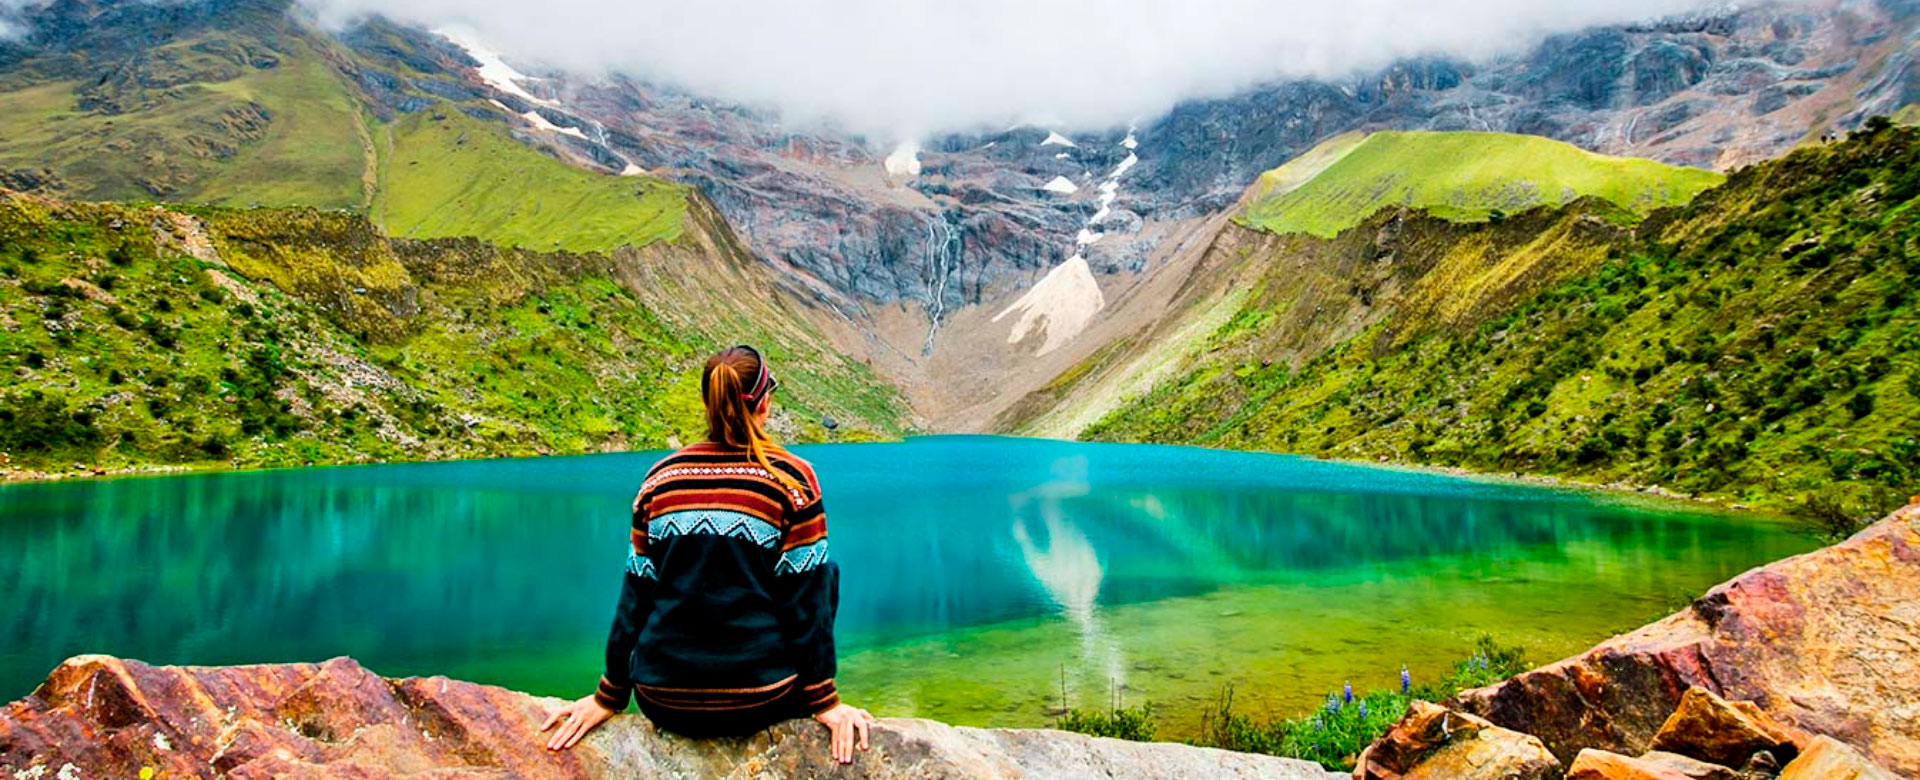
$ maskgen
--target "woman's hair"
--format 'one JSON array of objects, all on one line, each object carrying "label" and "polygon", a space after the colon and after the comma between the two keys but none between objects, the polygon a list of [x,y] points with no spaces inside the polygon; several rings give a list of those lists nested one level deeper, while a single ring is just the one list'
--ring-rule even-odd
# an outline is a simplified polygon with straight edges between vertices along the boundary
[{"label": "woman's hair", "polygon": [[702,377],[701,386],[708,428],[706,438],[710,441],[746,450],[750,458],[764,468],[777,480],[790,489],[800,489],[799,481],[773,466],[768,456],[769,452],[782,453],[783,449],[771,440],[756,418],[756,411],[777,386],[758,351],[742,344],[722,351],[707,359]]}]

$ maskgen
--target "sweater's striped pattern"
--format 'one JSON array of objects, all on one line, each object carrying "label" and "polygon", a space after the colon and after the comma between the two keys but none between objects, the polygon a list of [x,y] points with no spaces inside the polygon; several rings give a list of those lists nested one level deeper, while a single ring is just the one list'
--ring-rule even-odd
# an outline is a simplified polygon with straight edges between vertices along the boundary
[{"label": "sweater's striped pattern", "polygon": [[780,529],[766,521],[741,512],[722,510],[685,510],[667,513],[647,522],[649,539],[659,539],[688,534],[711,534],[748,540],[757,545],[771,549],[777,547],[782,535]]}]

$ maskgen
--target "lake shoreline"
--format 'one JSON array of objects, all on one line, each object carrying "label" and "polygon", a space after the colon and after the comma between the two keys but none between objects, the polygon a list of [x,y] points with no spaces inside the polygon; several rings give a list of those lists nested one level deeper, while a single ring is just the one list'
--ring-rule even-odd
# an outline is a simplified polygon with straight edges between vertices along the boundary
[{"label": "lake shoreline", "polygon": [[[1563,476],[1514,472],[1488,472],[1457,466],[1398,461],[1322,457],[1309,454],[1216,447],[1194,444],[1139,442],[1151,444],[1277,455],[1371,468],[1439,475],[1476,481],[1588,492],[1619,497],[1681,504],[1704,508],[1780,518],[1788,516],[1784,510],[1728,500],[1713,496],[1678,493],[1656,485],[1646,485],[1620,480],[1600,484]],[[297,465],[236,465],[213,463],[129,465],[111,468],[78,464],[71,470],[15,469],[0,460],[0,485],[46,483],[80,480],[193,475],[200,474],[256,472],[288,469],[419,463],[454,463],[508,459],[562,457],[610,453],[598,451],[562,453],[539,453],[476,458],[351,460],[313,462]],[[980,435],[1065,441],[1048,437],[1026,437],[1003,434],[931,433],[909,438]],[[858,442],[799,442],[795,445],[809,444]]]}]

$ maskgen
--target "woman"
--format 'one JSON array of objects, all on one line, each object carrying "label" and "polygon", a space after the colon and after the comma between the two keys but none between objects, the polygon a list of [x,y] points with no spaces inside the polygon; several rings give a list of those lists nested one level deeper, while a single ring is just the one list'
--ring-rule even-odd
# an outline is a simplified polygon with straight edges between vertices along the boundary
[{"label": "woman", "polygon": [[565,750],[634,700],[656,727],[694,737],[750,734],[785,719],[810,715],[830,729],[831,758],[843,765],[867,747],[871,714],[839,701],[833,680],[836,664],[833,627],[839,573],[829,554],[819,486],[811,466],[773,443],[763,430],[778,383],[757,350],[743,345],[723,351],[707,360],[701,384],[708,428],[706,440],[679,450],[651,467],[634,502],[631,547],[621,596],[607,644],[605,672],[596,691],[551,715],[541,731],[560,725],[548,749]]}]

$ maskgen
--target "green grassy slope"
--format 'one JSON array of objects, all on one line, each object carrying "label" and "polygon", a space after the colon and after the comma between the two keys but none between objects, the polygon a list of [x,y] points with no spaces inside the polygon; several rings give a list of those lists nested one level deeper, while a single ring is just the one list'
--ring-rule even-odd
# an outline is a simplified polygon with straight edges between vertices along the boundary
[{"label": "green grassy slope", "polygon": [[448,106],[405,116],[384,132],[391,133],[392,154],[382,161],[379,192],[372,211],[392,236],[408,238],[479,237],[508,246],[576,252],[596,252],[678,238],[686,212],[686,187],[647,176],[613,176],[572,167],[511,138],[500,123],[480,121]]},{"label": "green grassy slope", "polygon": [[[1817,492],[1837,491],[1864,511],[1885,508],[1920,488],[1920,310],[1920,131],[1892,128],[1747,169],[1683,208],[1660,212],[1634,230],[1592,235],[1607,257],[1595,267],[1467,318],[1451,320],[1389,314],[1294,361],[1268,359],[1276,334],[1273,287],[1294,283],[1288,273],[1268,272],[1246,308],[1218,333],[1213,351],[1084,432],[1091,439],[1170,441],[1570,476],[1581,480],[1643,484],[1778,508]],[[1457,244],[1492,243],[1507,224],[1449,227],[1429,217],[1430,231],[1454,230]],[[1250,258],[1271,271],[1294,265],[1285,254]],[[1327,242],[1327,250],[1366,255],[1370,247]]]},{"label": "green grassy slope", "polygon": [[1382,132],[1360,137],[1350,134],[1331,139],[1294,162],[1263,175],[1240,219],[1244,224],[1277,233],[1301,232],[1329,238],[1384,207],[1403,206],[1424,209],[1437,216],[1466,221],[1485,219],[1495,212],[1514,213],[1539,205],[1562,205],[1583,196],[1594,196],[1641,214],[1659,207],[1682,203],[1723,179],[1719,173],[1665,165],[1647,160],[1607,157],[1542,137],[1496,133],[1456,132]]},{"label": "green grassy slope", "polygon": [[[428,78],[403,59],[375,62],[307,29],[280,9],[252,14],[236,11],[232,29],[192,28],[177,40],[112,61],[92,62],[83,56],[49,54],[50,61],[0,74],[0,169],[51,177],[62,197],[87,200],[150,200],[230,206],[298,206],[365,211],[397,238],[474,237],[505,246],[575,252],[604,252],[678,238],[686,212],[686,188],[657,178],[613,176],[572,167],[513,138],[508,122],[477,119],[467,111],[506,117],[485,101],[441,102],[429,109],[396,114],[375,105],[349,78],[355,70],[387,73],[381,81],[404,85]],[[419,106],[427,97],[409,92],[406,99]],[[399,50],[407,43],[390,39],[388,49]],[[64,78],[42,79],[40,69]]]},{"label": "green grassy slope", "polygon": [[[494,456],[655,447],[701,434],[696,370],[716,339],[663,317],[633,276],[651,269],[693,269],[722,264],[709,247],[657,245],[644,254],[529,253],[468,240],[390,241],[357,215],[301,209],[195,210],[197,217],[153,207],[76,204],[0,192],[0,370],[11,379],[0,393],[0,446],[11,469],[61,470],[75,463],[119,467],[159,464],[294,465],[313,462]],[[774,424],[790,441],[822,437],[816,416],[829,412],[844,422],[842,437],[897,435],[904,406],[897,395],[854,361],[814,358],[807,367],[820,381],[788,383]],[[770,347],[781,358],[798,350],[777,338]]]},{"label": "green grassy slope", "polygon": [[306,38],[277,31],[253,36],[212,32],[171,43],[108,70],[97,82],[64,80],[37,83],[20,73],[0,82],[0,169],[48,171],[64,184],[64,196],[91,200],[147,200],[351,208],[363,205],[365,149],[356,127],[358,110],[337,76]]}]

